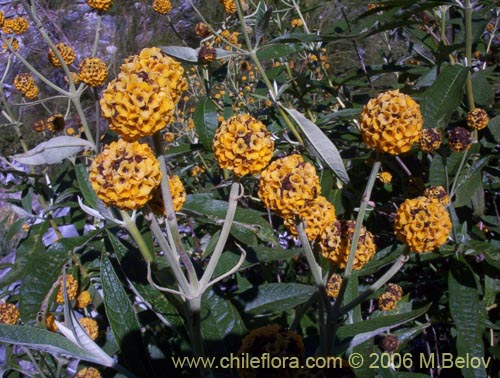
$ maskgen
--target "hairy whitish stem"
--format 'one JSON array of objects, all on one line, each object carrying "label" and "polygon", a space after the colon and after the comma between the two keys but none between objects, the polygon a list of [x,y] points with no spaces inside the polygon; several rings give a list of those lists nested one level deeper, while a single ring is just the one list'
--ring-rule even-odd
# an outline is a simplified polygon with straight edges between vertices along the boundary
[{"label": "hairy whitish stem", "polygon": [[126,210],[119,210],[125,227],[136,243],[143,257],[147,263],[152,263],[154,260],[154,255],[147,245],[134,220],[131,218]]},{"label": "hairy whitish stem", "polygon": [[475,105],[472,82],[471,65],[472,67],[472,42],[473,38],[472,33],[472,9],[470,0],[465,0],[464,4],[465,38],[465,46],[466,66],[469,70],[467,75],[466,84],[467,99],[469,110],[474,111]]},{"label": "hairy whitish stem", "polygon": [[242,187],[240,183],[239,177],[235,176],[232,183],[228,202],[228,206],[223,226],[217,242],[208,264],[200,280],[200,293],[204,293],[203,292],[209,283],[222,254],[226,243],[230,233],[237,207],[238,201],[242,194]]}]

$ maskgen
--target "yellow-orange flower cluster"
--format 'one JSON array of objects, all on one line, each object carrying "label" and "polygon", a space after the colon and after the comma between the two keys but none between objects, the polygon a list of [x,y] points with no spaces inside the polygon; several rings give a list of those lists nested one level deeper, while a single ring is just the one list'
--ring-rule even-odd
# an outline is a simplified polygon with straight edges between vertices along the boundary
[{"label": "yellow-orange flower cluster", "polygon": [[144,48],[139,54],[127,58],[121,66],[119,76],[111,81],[103,93],[100,103],[103,117],[108,120],[110,129],[118,133],[127,140],[136,140],[144,136],[149,136],[162,129],[173,121],[173,114],[181,93],[188,87],[183,75],[184,71],[180,63],[162,53],[160,48]]},{"label": "yellow-orange flower cluster", "polygon": [[292,19],[291,22],[291,27],[294,28],[303,26],[303,22],[300,18],[298,19]]},{"label": "yellow-orange flower cluster", "polygon": [[196,23],[194,31],[196,35],[202,38],[205,38],[209,36],[210,35],[210,31],[207,25],[203,22]]},{"label": "yellow-orange flower cluster", "polygon": [[28,30],[29,26],[29,24],[27,20],[23,17],[14,17],[16,18],[5,19],[2,26],[2,31],[7,34],[15,34],[19,35],[24,33]]},{"label": "yellow-orange flower cluster", "polygon": [[186,192],[182,182],[179,176],[175,175],[171,175],[169,178],[169,187],[172,198],[175,211],[180,211],[182,208],[186,200]]},{"label": "yellow-orange flower cluster", "polygon": [[448,130],[447,135],[448,144],[453,151],[458,152],[464,151],[469,149],[471,145],[472,141],[472,137],[470,131],[465,128],[459,126]]},{"label": "yellow-orange flower cluster", "polygon": [[475,109],[467,113],[466,119],[468,127],[474,129],[479,130],[483,129],[487,127],[489,122],[489,117],[487,113],[484,109],[479,108],[475,108]]},{"label": "yellow-orange flower cluster", "polygon": [[304,161],[301,155],[295,154],[273,161],[261,174],[259,185],[258,194],[260,198],[268,208],[276,212],[284,219],[300,214],[307,202],[316,199],[320,192],[319,179],[313,165]]},{"label": "yellow-orange flower cluster", "polygon": [[451,228],[451,223],[449,215],[444,206],[439,202],[424,196],[405,200],[398,209],[394,225],[396,237],[408,245],[411,251],[419,253],[432,251],[438,248],[445,243],[449,235]]},{"label": "yellow-orange flower cluster", "polygon": [[390,184],[392,181],[392,175],[391,173],[387,171],[382,171],[384,172],[380,172],[380,173],[378,176],[379,180],[383,183],[386,184]]},{"label": "yellow-orange flower cluster", "polygon": [[381,294],[378,298],[378,308],[385,311],[389,311],[395,308],[398,302],[402,299],[403,295],[403,289],[397,284],[389,283],[385,292]]},{"label": "yellow-orange flower cluster", "polygon": [[392,90],[381,94],[376,98],[369,101],[367,105],[363,108],[361,116],[361,133],[364,143],[373,148],[379,152],[397,155],[407,152],[419,138],[422,130],[423,120],[420,110],[420,106],[409,96],[401,93],[397,90]]},{"label": "yellow-orange flower cluster", "polygon": [[224,8],[226,13],[231,14],[232,14],[236,13],[237,9],[235,2],[235,0],[219,0],[220,3],[223,4]]},{"label": "yellow-orange flower cluster", "polygon": [[97,323],[94,319],[86,317],[84,317],[79,319],[79,324],[83,327],[85,331],[92,340],[96,340],[98,338],[99,334],[99,328]]},{"label": "yellow-orange flower cluster", "polygon": [[[78,281],[71,275],[66,275],[66,289],[68,300],[73,300],[76,296],[78,289]],[[58,303],[64,303],[63,284],[63,279],[61,276],[59,279],[59,287],[55,300]]]},{"label": "yellow-orange flower cluster", "polygon": [[84,308],[88,306],[91,303],[92,299],[90,294],[89,291],[85,290],[84,290],[77,296],[75,306],[77,308]]},{"label": "yellow-orange flower cluster", "polygon": [[439,129],[435,128],[428,129],[423,129],[419,139],[419,146],[422,151],[430,153],[436,151],[441,146],[442,140],[442,135]]},{"label": "yellow-orange flower cluster", "polygon": [[[16,38],[10,37],[11,38],[6,38],[6,41],[11,44],[9,45],[11,46],[13,51],[17,51],[19,47],[19,42]],[[3,50],[7,50],[9,48],[7,44],[6,43],[2,43],[2,48]]]},{"label": "yellow-orange flower cluster", "polygon": [[267,165],[272,158],[274,147],[274,143],[265,125],[248,114],[244,114],[231,117],[226,121],[222,121],[215,134],[213,144],[213,149],[216,160],[221,168],[233,171],[236,176],[243,176],[249,174],[256,174],[262,171]]},{"label": "yellow-orange flower cluster", "polygon": [[89,177],[91,184],[97,195],[106,205],[129,210],[139,209],[151,199],[153,192],[161,182],[161,174],[159,162],[148,145],[135,142],[130,142],[120,139],[107,145],[91,164]]},{"label": "yellow-orange flower cluster", "polygon": [[[242,344],[237,354],[260,358],[263,354],[268,354],[271,358],[284,356],[296,358],[301,362],[304,357],[304,344],[302,338],[297,332],[286,329],[277,324],[272,324],[252,330],[242,341]],[[244,378],[267,377],[271,378],[276,377],[289,377],[294,376],[295,370],[286,368],[274,370],[248,367],[250,368],[242,368],[238,369],[238,374],[240,378]]]},{"label": "yellow-orange flower cluster", "polygon": [[[59,43],[55,46],[58,51],[63,59],[63,60],[68,66],[72,64],[76,57],[75,53],[72,47],[64,43]],[[57,57],[54,51],[51,48],[48,53],[48,57],[49,61],[53,66],[57,68],[62,66],[61,61]]]},{"label": "yellow-orange flower cluster", "polygon": [[326,286],[326,291],[328,296],[333,298],[337,298],[342,284],[343,279],[340,275],[335,273],[336,274],[332,274],[332,275],[329,279]]},{"label": "yellow-orange flower cluster", "polygon": [[75,376],[75,378],[101,378],[102,376],[99,371],[98,369],[92,367],[88,367],[80,370],[79,370]]},{"label": "yellow-orange flower cluster", "polygon": [[[320,236],[319,240],[319,244],[322,255],[333,264],[342,269],[346,266],[350,250],[356,222],[354,221],[339,221],[337,220],[327,226]],[[373,257],[376,252],[376,247],[373,235],[362,225],[353,265],[353,270],[360,270]]]},{"label": "yellow-orange flower cluster", "polygon": [[88,5],[92,8],[102,11],[108,11],[111,7],[113,4],[113,0],[87,0]]},{"label": "yellow-orange flower cluster", "polygon": [[152,6],[154,11],[161,14],[166,14],[171,11],[172,7],[170,0],[153,0],[153,2]]},{"label": "yellow-orange flower cluster", "polygon": [[63,115],[59,113],[60,114],[54,114],[49,116],[45,121],[47,129],[52,132],[58,132],[63,130],[65,126],[65,121]]},{"label": "yellow-orange flower cluster", "polygon": [[[300,211],[298,215],[305,223],[305,231],[309,241],[313,241],[322,233],[324,229],[336,219],[335,208],[324,196],[319,196],[315,199],[306,201],[305,206]],[[295,216],[285,218],[284,223],[293,235],[297,235],[297,231],[295,225]]]},{"label": "yellow-orange flower cluster", "polygon": [[3,324],[12,325],[16,324],[18,320],[20,315],[19,311],[15,305],[11,303],[0,303],[0,324]]},{"label": "yellow-orange flower cluster", "polygon": [[108,70],[105,62],[99,58],[95,57],[88,57],[83,60],[80,64],[78,70],[78,76],[80,81],[86,84],[91,87],[95,87],[100,86],[106,81],[108,74]]},{"label": "yellow-orange flower cluster", "polygon": [[444,187],[440,186],[436,186],[432,187],[426,188],[422,195],[428,198],[432,201],[436,201],[446,207],[450,202],[450,199],[448,194]]},{"label": "yellow-orange flower cluster", "polygon": [[58,330],[57,324],[55,322],[55,316],[52,314],[48,314],[45,320],[46,329],[52,332],[57,332]]},{"label": "yellow-orange flower cluster", "polygon": [[35,80],[31,73],[23,73],[15,76],[14,81],[14,86],[28,99],[35,99],[39,93],[39,87],[35,84]]}]

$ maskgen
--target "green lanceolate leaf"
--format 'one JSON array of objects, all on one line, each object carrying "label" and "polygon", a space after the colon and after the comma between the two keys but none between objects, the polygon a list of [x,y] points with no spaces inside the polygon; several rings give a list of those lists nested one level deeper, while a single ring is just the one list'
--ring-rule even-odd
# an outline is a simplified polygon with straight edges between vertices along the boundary
[{"label": "green lanceolate leaf", "polygon": [[257,50],[257,58],[260,60],[274,59],[290,55],[296,52],[302,51],[304,48],[304,46],[300,44],[272,44],[263,46]]},{"label": "green lanceolate leaf", "polygon": [[161,46],[160,49],[168,55],[186,62],[193,63],[198,63],[198,55],[197,50],[189,47],[179,46]]},{"label": "green lanceolate leaf", "polygon": [[456,197],[453,203],[453,207],[460,207],[465,205],[469,203],[477,189],[482,183],[482,169],[486,166],[489,161],[489,157],[485,157],[477,161],[470,167],[465,174],[461,175],[457,182],[456,193]]},{"label": "green lanceolate leaf", "polygon": [[500,115],[490,119],[490,120],[488,124],[488,128],[497,142],[500,142]]},{"label": "green lanceolate leaf", "polygon": [[94,363],[101,364],[102,360],[98,358],[93,354],[81,348],[63,336],[46,330],[26,326],[10,325],[6,325],[0,324],[0,342],[17,345],[21,345],[28,348],[56,355],[70,356],[75,358]]},{"label": "green lanceolate leaf", "polygon": [[328,165],[340,180],[345,183],[349,183],[349,178],[340,154],[333,142],[322,132],[320,128],[295,109],[283,108],[293,118],[304,134],[309,142],[313,147],[318,156]]},{"label": "green lanceolate leaf", "polygon": [[245,300],[245,311],[252,314],[275,313],[289,310],[307,301],[315,292],[316,288],[312,286],[294,283],[271,283],[258,286],[242,293],[241,298]]},{"label": "green lanceolate leaf", "polygon": [[230,301],[216,294],[213,290],[209,290],[202,296],[201,313],[201,325],[203,336],[211,356],[215,350],[221,354],[228,355],[239,347],[241,339],[246,332],[246,328],[240,314]]},{"label": "green lanceolate leaf", "polygon": [[398,326],[415,319],[426,313],[430,306],[431,305],[426,306],[406,313],[393,315],[387,315],[383,317],[379,317],[348,325],[339,328],[337,335],[341,343],[339,349],[345,350],[359,345],[367,340]]},{"label": "green lanceolate leaf", "polygon": [[112,332],[119,347],[125,363],[129,368],[140,376],[147,376],[148,372],[148,357],[145,351],[140,330],[140,325],[130,301],[108,257],[103,252],[101,260],[101,279],[104,295],[103,295],[105,310]]},{"label": "green lanceolate leaf", "polygon": [[78,184],[81,192],[86,202],[91,208],[95,209],[97,208],[98,200],[97,196],[90,183],[88,174],[87,169],[83,164],[77,164],[75,167],[75,172]]},{"label": "green lanceolate leaf", "polygon": [[447,126],[448,118],[452,112],[456,110],[462,99],[464,87],[468,71],[466,67],[458,64],[444,67],[432,86],[427,89],[424,94],[421,103],[421,110],[424,121],[424,128],[430,128],[439,127],[443,128]]},{"label": "green lanceolate leaf", "polygon": [[201,142],[206,149],[211,151],[212,149],[213,139],[218,126],[218,121],[217,108],[214,102],[210,98],[204,97],[206,98],[201,98],[196,107],[193,115],[193,119],[196,130]]},{"label": "green lanceolate leaf", "polygon": [[31,150],[24,153],[12,156],[13,159],[23,164],[32,165],[55,164],[60,162],[67,158],[75,155],[85,149],[93,149],[93,144],[81,138],[66,136],[58,136],[41,143]]},{"label": "green lanceolate leaf", "polygon": [[[484,358],[484,346],[482,336],[484,331],[483,312],[485,312],[484,305],[480,300],[478,291],[473,274],[470,268],[465,262],[457,261],[453,261],[448,277],[449,299],[449,304],[450,312],[454,322],[457,334],[457,346],[458,356],[465,357],[467,355],[471,357]],[[466,378],[487,378],[486,369],[482,366],[477,368],[465,367],[461,369],[462,376]]]},{"label": "green lanceolate leaf", "polygon": [[273,10],[271,7],[267,7],[266,3],[264,1],[260,1],[257,8],[256,15],[256,27],[255,25],[256,42],[257,46],[268,28],[271,15]]}]

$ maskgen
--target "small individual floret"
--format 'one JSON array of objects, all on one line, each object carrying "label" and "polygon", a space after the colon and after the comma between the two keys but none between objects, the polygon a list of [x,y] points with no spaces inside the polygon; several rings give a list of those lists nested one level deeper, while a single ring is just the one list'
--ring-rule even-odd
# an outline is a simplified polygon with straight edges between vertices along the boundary
[{"label": "small individual floret", "polygon": [[453,151],[458,152],[467,150],[470,148],[472,141],[471,133],[466,129],[459,126],[452,129],[448,130],[447,135],[448,144]]},{"label": "small individual floret", "polygon": [[[313,241],[322,233],[324,229],[336,219],[335,208],[325,197],[320,196],[313,200],[307,201],[305,205],[297,215],[301,219],[305,222],[305,231],[309,241]],[[292,235],[297,235],[297,231],[295,225],[295,215],[285,219],[284,222],[285,226],[289,229]]]},{"label": "small individual floret", "polygon": [[79,319],[79,322],[84,329],[85,331],[92,340],[96,340],[98,338],[99,332],[98,324],[97,323],[94,319],[86,317],[84,317]]},{"label": "small individual floret", "polygon": [[419,139],[419,146],[422,151],[426,152],[431,153],[437,150],[441,146],[442,140],[442,135],[440,130],[436,128],[431,128],[429,129],[423,129]]},{"label": "small individual floret", "polygon": [[265,206],[276,212],[285,219],[299,214],[308,201],[316,199],[321,191],[317,174],[313,165],[304,161],[301,155],[295,154],[273,161],[261,174],[258,192],[259,198],[263,201]]},{"label": "small individual floret", "polygon": [[84,368],[78,371],[75,377],[76,378],[101,378],[102,376],[99,371],[98,369],[91,367],[86,367],[88,368]]},{"label": "small individual floret", "polygon": [[213,48],[207,45],[203,45],[200,49],[198,55],[198,61],[203,64],[207,64],[212,62],[216,60],[217,56],[217,54],[216,49]]},{"label": "small individual floret", "polygon": [[215,157],[221,168],[233,171],[236,176],[243,176],[249,174],[259,174],[267,165],[272,157],[274,149],[274,143],[269,132],[264,124],[247,114],[230,117],[227,121],[223,121],[218,128],[215,134],[213,144],[213,149]]},{"label": "small individual floret", "polygon": [[182,92],[187,88],[187,83],[183,77],[184,71],[180,63],[162,53],[159,48],[144,48],[139,54],[127,58],[120,68],[120,72],[117,78],[111,81],[103,93],[100,103],[103,117],[109,121],[111,130],[117,132],[124,138],[131,141],[146,136],[150,136],[164,128],[173,121],[174,110]]},{"label": "small individual floret", "polygon": [[404,293],[402,288],[400,285],[393,283],[389,283],[388,282],[386,291],[392,293],[398,301],[402,299]]},{"label": "small individual floret", "polygon": [[432,200],[434,200],[438,202],[444,206],[446,206],[450,203],[450,199],[448,194],[444,187],[440,186],[436,186],[432,187],[426,188],[422,195]]},{"label": "small individual floret", "polygon": [[29,24],[27,20],[23,17],[15,17],[17,18],[6,19],[3,24],[2,27],[3,32],[7,34],[15,34],[20,35],[24,33],[28,30],[29,26]]},{"label": "small individual floret", "polygon": [[[74,61],[76,57],[75,53],[72,47],[64,43],[59,43],[55,45],[55,46],[67,66],[71,65]],[[62,66],[61,61],[57,57],[54,51],[51,48],[48,53],[48,57],[49,61],[54,67],[58,68]]]},{"label": "small individual floret", "polygon": [[170,0],[153,0],[153,4],[152,6],[154,11],[161,14],[166,14],[171,11],[172,7]]},{"label": "small individual floret", "polygon": [[159,162],[148,145],[135,142],[130,142],[120,139],[107,145],[91,164],[89,177],[91,184],[97,195],[106,205],[124,209],[133,210],[141,208],[151,199],[153,192],[161,182],[161,174]]},{"label": "small individual floret", "polygon": [[207,25],[203,22],[196,23],[194,31],[196,35],[202,38],[205,38],[209,36],[210,35],[210,31]]},{"label": "small individual floret", "polygon": [[87,0],[88,5],[92,8],[102,11],[108,11],[111,7],[113,4],[113,0]]},{"label": "small individual floret", "polygon": [[235,2],[235,0],[219,0],[220,3],[223,4],[224,8],[226,13],[231,14],[232,14],[236,13],[237,9]]},{"label": "small individual floret", "polygon": [[[251,358],[256,357],[260,358],[264,355],[269,355],[270,359],[277,358],[283,358],[283,356],[297,358],[301,363],[304,357],[304,344],[301,336],[296,332],[282,327],[276,324],[272,324],[252,330],[248,335],[243,338],[242,343],[237,355],[249,356]],[[290,369],[286,363],[281,369],[269,369],[248,367],[238,369],[238,373],[239,377],[244,378],[267,377],[265,378],[290,377],[294,375],[295,369]]]},{"label": "small individual floret", "polygon": [[92,298],[89,292],[90,291],[84,290],[78,295],[76,299],[75,306],[77,308],[84,308],[88,306],[92,301]]},{"label": "small individual floret", "polygon": [[[342,269],[346,267],[349,255],[356,222],[354,221],[336,221],[325,228],[319,239],[320,250],[322,254],[328,261]],[[366,263],[372,259],[376,252],[376,247],[373,235],[362,225],[353,265],[353,270],[360,270]]]},{"label": "small individual floret", "polygon": [[393,293],[387,291],[383,293],[378,297],[378,308],[384,311],[388,311],[392,310],[397,307],[396,306],[399,300]]},{"label": "small individual floret", "polygon": [[380,173],[378,176],[379,180],[383,183],[386,184],[390,184],[392,181],[392,175],[391,173],[387,171],[382,171],[384,172],[380,172]]},{"label": "small individual floret", "polygon": [[54,114],[50,116],[46,119],[46,125],[48,130],[52,132],[59,132],[63,130],[65,126],[65,122],[64,117],[63,115],[59,113],[60,114]]},{"label": "small individual floret", "polygon": [[405,200],[398,209],[394,225],[395,234],[397,238],[407,244],[411,251],[418,253],[428,252],[438,248],[445,243],[449,235],[451,228],[451,221],[448,213],[443,205],[424,196]]},{"label": "small individual floret", "polygon": [[95,87],[100,86],[106,81],[108,74],[108,70],[106,65],[104,61],[99,58],[95,57],[88,57],[83,60],[80,64],[78,74],[80,80],[91,87]]},{"label": "small individual floret", "polygon": [[[78,281],[71,275],[66,275],[66,290],[67,296],[69,301],[71,301],[76,297],[78,289]],[[62,276],[61,278],[60,276],[59,283],[59,288],[55,299],[56,303],[64,303],[63,284],[62,286],[63,280]]]},{"label": "small individual floret", "polygon": [[55,322],[55,316],[52,314],[48,314],[45,320],[46,329],[52,332],[57,332],[58,330],[57,324]]},{"label": "small individual floret", "polygon": [[381,341],[380,346],[383,351],[387,352],[392,353],[396,352],[399,346],[399,341],[397,336],[395,335],[386,335]]},{"label": "small individual floret", "polygon": [[15,305],[11,303],[0,303],[0,324],[14,325],[16,324],[18,320],[20,315],[19,311]]},{"label": "small individual floret", "polygon": [[468,127],[474,129],[479,130],[483,129],[488,126],[489,118],[487,112],[483,109],[479,108],[475,108],[475,109],[467,113],[466,119]]},{"label": "small individual floret", "polygon": [[401,93],[397,90],[392,90],[381,94],[376,98],[369,101],[367,105],[363,108],[361,116],[361,133],[364,143],[373,148],[378,152],[387,153],[394,155],[398,155],[407,152],[412,146],[414,142],[418,141],[422,129],[423,119],[420,110],[420,106],[409,96]]},{"label": "small individual floret", "polygon": [[330,277],[327,283],[326,290],[328,296],[333,298],[337,298],[342,284],[343,279],[340,275],[335,273]]}]

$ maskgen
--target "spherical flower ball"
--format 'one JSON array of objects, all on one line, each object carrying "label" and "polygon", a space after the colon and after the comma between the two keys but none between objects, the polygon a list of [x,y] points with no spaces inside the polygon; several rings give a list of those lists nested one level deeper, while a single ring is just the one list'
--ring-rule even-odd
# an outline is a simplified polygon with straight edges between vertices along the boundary
[{"label": "spherical flower ball", "polygon": [[85,331],[92,340],[96,340],[98,338],[99,332],[99,328],[97,322],[93,319],[88,317],[84,317],[79,319],[79,324],[83,327]]},{"label": "spherical flower ball", "polygon": [[483,129],[488,126],[489,118],[487,112],[483,109],[479,108],[475,108],[475,109],[467,113],[466,119],[468,127],[474,129],[479,130]]},{"label": "spherical flower ball", "polygon": [[453,151],[458,152],[464,151],[469,149],[471,145],[472,141],[472,137],[470,132],[466,129],[459,126],[448,130],[447,135],[448,144]]},{"label": "spherical flower ball", "polygon": [[217,50],[207,45],[203,45],[200,49],[198,53],[198,62],[204,64],[208,64],[216,60],[217,56]]},{"label": "spherical flower ball", "polygon": [[91,87],[95,87],[100,86],[106,81],[108,74],[108,70],[105,62],[99,58],[95,57],[88,57],[83,60],[80,64],[78,70],[78,74],[80,81],[86,84]]},{"label": "spherical flower ball", "polygon": [[[55,45],[55,46],[58,51],[66,64],[67,66],[71,65],[74,61],[76,57],[75,52],[72,47],[64,43],[59,43]],[[48,53],[48,57],[49,61],[54,67],[58,68],[62,66],[61,61],[57,57],[54,51],[51,48]]]},{"label": "spherical flower ball", "polygon": [[[306,201],[306,205],[301,209],[298,215],[305,223],[305,231],[309,241],[313,241],[322,233],[324,229],[336,219],[335,208],[324,196],[320,196],[313,200]],[[297,232],[295,224],[295,215],[284,220],[284,225],[290,230],[291,234],[297,236]]]},{"label": "spherical flower ball", "polygon": [[171,11],[172,7],[170,0],[153,0],[153,4],[152,6],[154,11],[161,14],[166,14]]},{"label": "spherical flower ball", "polygon": [[52,132],[59,132],[63,130],[65,126],[65,122],[64,117],[63,115],[59,113],[60,114],[54,114],[48,117],[47,118],[45,122],[47,126],[47,129]]},{"label": "spherical flower ball", "polygon": [[80,370],[79,370],[75,376],[75,378],[101,378],[102,376],[99,371],[98,369],[92,367],[88,367]]},{"label": "spherical flower ball", "polygon": [[89,291],[88,290],[84,290],[77,296],[75,306],[77,308],[84,308],[88,306],[92,301],[92,298]]},{"label": "spherical flower ball", "polygon": [[437,150],[441,146],[442,140],[442,135],[439,129],[435,128],[431,128],[429,129],[423,129],[419,139],[419,146],[422,151],[426,152],[431,153]]},{"label": "spherical flower ball", "polygon": [[[6,38],[6,41],[11,44],[10,45],[13,51],[17,51],[19,47],[19,42],[16,38],[10,37],[11,38]],[[10,50],[9,46],[5,43],[2,43],[2,49],[5,50],[9,49]]]},{"label": "spherical flower ball", "polygon": [[[237,355],[261,358],[262,355],[267,354],[272,358],[281,358],[284,356],[297,358],[301,363],[304,357],[304,344],[302,338],[297,332],[284,328],[277,324],[272,324],[252,330],[248,335],[243,338],[242,343]],[[293,377],[296,369],[291,369],[286,366],[281,369],[271,369],[247,367],[238,369],[238,373],[239,377],[244,378],[267,377],[265,378],[284,377]]]},{"label": "spherical flower ball", "polygon": [[172,197],[175,212],[176,211],[180,211],[182,208],[186,200],[186,192],[183,184],[179,176],[175,175],[171,175],[168,179],[170,192]]},{"label": "spherical flower ball", "polygon": [[236,13],[237,9],[235,2],[235,0],[219,0],[220,3],[223,4],[224,8],[226,13],[231,14],[232,14]]},{"label": "spherical flower ball", "polygon": [[29,24],[27,20],[23,17],[15,17],[17,18],[13,18],[7,19],[5,20],[2,26],[2,31],[7,34],[15,34],[20,35],[24,33],[28,30],[29,26]]},{"label": "spherical flower ball", "polygon": [[35,83],[35,79],[31,73],[22,73],[16,75],[13,83],[17,90],[24,94],[27,92],[31,91],[35,87],[36,87]]},{"label": "spherical flower ball", "polygon": [[110,129],[118,133],[125,139],[132,141],[145,136],[150,136],[164,128],[173,121],[175,108],[181,94],[187,87],[187,83],[184,78],[184,70],[178,62],[162,53],[159,48],[144,48],[139,54],[127,58],[120,67],[120,72],[116,78],[110,82],[104,91],[100,101],[102,116],[109,121]]},{"label": "spherical flower ball", "polygon": [[377,302],[378,302],[378,306],[380,310],[387,311],[393,310],[396,306],[399,300],[393,293],[386,291],[379,296]]},{"label": "spherical flower ball", "polygon": [[304,161],[301,155],[295,154],[275,160],[266,169],[262,171],[259,182],[258,195],[266,207],[274,211],[283,218],[288,218],[294,215],[298,215],[307,202],[316,199],[321,191],[317,174],[313,165]]},{"label": "spherical flower ball", "polygon": [[[67,296],[69,301],[71,301],[76,297],[78,289],[78,281],[71,275],[66,275],[66,290]],[[55,299],[56,303],[64,303],[63,283],[63,279],[61,276],[59,279],[59,288]]]},{"label": "spherical flower ball", "polygon": [[87,4],[92,8],[102,11],[108,11],[111,7],[113,4],[113,0],[87,0]]},{"label": "spherical flower ball", "polygon": [[135,142],[130,142],[120,139],[107,145],[91,164],[89,176],[90,182],[98,197],[108,206],[114,206],[120,209],[136,210],[142,207],[152,198],[153,192],[161,182],[160,164],[150,147],[146,144]]},{"label": "spherical flower ball", "polygon": [[194,31],[196,35],[202,38],[205,38],[209,36],[210,35],[210,31],[207,25],[203,22],[198,22],[195,26],[195,27]]},{"label": "spherical flower ball", "polygon": [[215,134],[213,142],[213,152],[218,163],[221,168],[233,171],[236,176],[243,176],[249,174],[258,174],[267,166],[272,157],[274,149],[274,143],[271,138],[271,135],[264,124],[251,116],[247,114],[233,116],[220,124]]},{"label": "spherical flower ball", "polygon": [[[319,243],[321,254],[334,265],[343,270],[346,266],[349,255],[356,222],[354,221],[335,221],[324,230],[319,239]],[[366,263],[372,259],[376,252],[376,247],[373,235],[362,225],[353,265],[353,270],[360,270]]]},{"label": "spherical flower ball", "polygon": [[432,201],[436,201],[446,207],[450,202],[450,199],[448,194],[445,188],[441,186],[434,186],[432,187],[426,188],[423,193],[423,197],[424,196],[428,198]]},{"label": "spherical flower ball", "polygon": [[18,320],[20,315],[19,311],[15,305],[11,303],[0,303],[0,324],[14,325],[16,324]]},{"label": "spherical flower ball", "polygon": [[388,283],[387,286],[386,291],[391,293],[396,297],[398,301],[402,299],[403,295],[403,290],[401,286],[397,284],[393,283]]},{"label": "spherical flower ball", "polygon": [[343,279],[340,275],[335,273],[336,274],[332,274],[332,275],[329,279],[326,286],[326,291],[328,296],[333,298],[337,298],[342,284]]},{"label": "spherical flower ball", "polygon": [[378,152],[398,155],[407,152],[412,146],[414,142],[418,141],[422,129],[423,119],[420,111],[420,107],[410,96],[400,93],[399,90],[390,90],[369,101],[367,105],[363,108],[361,116],[361,134],[364,143],[373,148]]},{"label": "spherical flower ball", "polygon": [[36,99],[38,97],[39,93],[39,87],[35,85],[29,90],[24,93],[24,95],[27,99],[32,100]]},{"label": "spherical flower ball", "polygon": [[52,314],[48,314],[45,320],[46,329],[52,332],[57,332],[58,330],[57,324],[55,322],[55,316]]},{"label": "spherical flower ball", "polygon": [[396,237],[407,245],[411,251],[418,253],[428,252],[438,248],[445,243],[451,230],[451,221],[448,213],[443,205],[424,196],[405,200],[400,206],[397,212],[394,225]]},{"label": "spherical flower ball", "polygon": [[381,340],[380,345],[381,349],[386,352],[392,353],[396,352],[399,346],[399,340],[397,336],[395,335],[387,335]]}]

